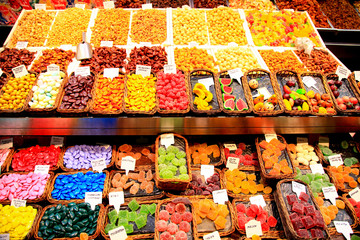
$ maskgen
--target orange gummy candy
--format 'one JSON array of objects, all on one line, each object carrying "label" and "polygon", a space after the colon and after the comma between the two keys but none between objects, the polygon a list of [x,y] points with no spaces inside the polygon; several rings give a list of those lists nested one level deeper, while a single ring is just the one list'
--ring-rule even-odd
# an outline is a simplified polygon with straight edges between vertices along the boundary
[{"label": "orange gummy candy", "polygon": [[336,206],[340,209],[345,209],[345,203],[341,200],[336,200]]},{"label": "orange gummy candy", "polygon": [[268,186],[264,188],[263,192],[266,194],[270,194],[272,192],[272,188]]}]

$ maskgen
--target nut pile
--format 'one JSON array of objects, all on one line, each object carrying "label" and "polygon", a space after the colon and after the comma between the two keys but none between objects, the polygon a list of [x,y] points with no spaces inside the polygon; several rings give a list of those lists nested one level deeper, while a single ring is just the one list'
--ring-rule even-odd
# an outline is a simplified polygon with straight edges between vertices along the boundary
[{"label": "nut pile", "polygon": [[8,49],[8,48],[1,52],[0,53],[0,68],[4,71],[10,73],[11,73],[12,68],[22,65],[25,65],[27,68],[35,58],[35,52],[30,52],[29,50],[25,49],[20,49],[22,50],[16,49]]},{"label": "nut pile", "polygon": [[339,64],[331,55],[330,53],[326,51],[318,50],[314,49],[311,53],[310,57],[309,55],[307,55],[302,49],[301,51],[297,50],[295,52],[298,56],[300,59],[305,65],[309,71],[317,71],[326,74],[330,73],[335,72]]},{"label": "nut pile", "polygon": [[197,8],[215,8],[219,6],[227,6],[227,4],[226,0],[194,0],[194,7]]},{"label": "nut pile", "polygon": [[276,71],[282,69],[287,69],[295,71],[299,73],[300,73],[306,70],[304,64],[300,62],[291,50],[287,50],[282,52],[278,52],[273,50],[259,50],[259,52],[261,56],[267,65],[271,72]]},{"label": "nut pile", "polygon": [[174,52],[175,60],[175,62],[177,66],[177,68],[185,72],[189,72],[194,70],[195,69],[206,69],[214,72],[218,71],[215,68],[216,63],[212,55],[211,55],[205,50],[194,47],[192,48],[176,48]]},{"label": "nut pile", "polygon": [[240,68],[243,73],[251,69],[260,68],[262,68],[261,67],[253,53],[250,48],[236,47],[230,47],[223,49],[219,49],[219,50],[215,52],[215,56],[219,64],[220,70],[227,70],[231,69]]},{"label": "nut pile", "polygon": [[139,48],[135,47],[135,48],[131,50],[129,64],[128,62],[127,68],[127,72],[131,72],[136,70],[136,65],[144,65],[151,66],[151,71],[155,73],[156,73],[161,70],[163,70],[163,66],[168,63],[167,62],[167,54],[164,47],[159,46],[155,46],[151,47],[144,46]]},{"label": "nut pile", "polygon": [[141,8],[143,3],[144,5],[146,2],[146,0],[116,0],[115,3],[115,7],[118,8]]},{"label": "nut pile", "polygon": [[61,49],[57,48],[53,49],[47,49],[43,51],[41,56],[39,58],[35,60],[31,67],[31,70],[35,72],[42,72],[47,70],[47,66],[51,64],[55,64],[59,66],[61,70],[67,70],[68,65],[70,64],[75,56],[75,53],[69,50],[70,51],[65,51]]},{"label": "nut pile", "polygon": [[174,8],[181,7],[184,5],[189,5],[189,0],[151,0],[151,2],[154,8],[165,8],[170,7]]},{"label": "nut pile", "polygon": [[271,10],[269,11],[276,10],[276,9],[273,3],[269,0],[229,0],[229,6],[233,8],[245,9],[258,10]]}]

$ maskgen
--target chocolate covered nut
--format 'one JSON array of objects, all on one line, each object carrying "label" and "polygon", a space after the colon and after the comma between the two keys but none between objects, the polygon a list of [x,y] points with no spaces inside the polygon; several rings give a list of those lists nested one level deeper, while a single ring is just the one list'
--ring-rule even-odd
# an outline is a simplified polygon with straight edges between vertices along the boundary
[{"label": "chocolate covered nut", "polygon": [[4,71],[8,73],[12,73],[12,68],[22,65],[25,65],[27,68],[35,58],[35,52],[30,52],[29,50],[25,49],[20,49],[22,50],[16,49],[8,49],[9,48],[6,49],[0,53],[0,68]]},{"label": "chocolate covered nut", "polygon": [[165,8],[170,7],[174,8],[181,7],[184,5],[189,5],[189,0],[173,0],[175,1],[169,0],[151,0],[151,2],[154,8]]},{"label": "chocolate covered nut", "polygon": [[55,64],[59,66],[61,68],[59,69],[67,70],[68,65],[70,64],[75,56],[75,53],[69,50],[70,51],[65,51],[61,49],[56,48],[54,49],[47,49],[42,52],[42,56],[35,60],[31,67],[31,70],[37,72],[42,72],[47,71],[47,66],[51,64]]},{"label": "chocolate covered nut", "polygon": [[127,72],[135,71],[136,69],[136,65],[144,65],[151,66],[151,71],[155,73],[156,73],[161,70],[163,70],[163,66],[168,63],[167,62],[167,54],[164,47],[158,46],[148,47],[144,46],[139,48],[135,47],[135,48],[131,50],[129,64],[128,62],[127,68]]},{"label": "chocolate covered nut", "polygon": [[227,4],[226,0],[194,0],[194,7],[197,8],[215,8],[222,5],[223,6],[227,6]]},{"label": "chocolate covered nut", "polygon": [[146,2],[146,0],[116,0],[115,3],[115,7],[118,8],[141,8],[143,3],[144,5]]},{"label": "chocolate covered nut", "polygon": [[305,65],[309,71],[316,71],[320,72],[324,74],[332,73],[336,72],[336,70],[339,64],[331,55],[330,53],[324,50],[318,50],[314,49],[311,53],[311,55],[310,56],[306,54],[302,49],[302,51],[296,50],[295,52],[298,56],[300,59]]}]

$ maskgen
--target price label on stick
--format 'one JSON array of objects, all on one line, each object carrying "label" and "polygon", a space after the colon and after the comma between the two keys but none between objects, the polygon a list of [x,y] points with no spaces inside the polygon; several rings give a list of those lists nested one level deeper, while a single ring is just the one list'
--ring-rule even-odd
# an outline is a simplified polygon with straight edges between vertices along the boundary
[{"label": "price label on stick", "polygon": [[75,69],[75,76],[81,75],[79,76],[88,76],[92,73],[90,73],[90,67],[88,66],[84,66],[86,67],[79,67]]},{"label": "price label on stick", "polygon": [[354,71],[354,76],[356,81],[360,81],[360,71]]},{"label": "price label on stick", "polygon": [[102,202],[102,192],[86,192],[85,195],[85,202],[90,204],[91,205],[91,209],[94,210],[95,210],[96,205],[101,204]]},{"label": "price label on stick", "polygon": [[111,240],[125,240],[127,239],[127,235],[124,227],[122,226],[119,227],[109,231],[109,235]]},{"label": "price label on stick", "polygon": [[277,134],[273,133],[274,134],[265,134],[265,138],[266,142],[269,142],[273,139],[277,139]]},{"label": "price label on stick", "polygon": [[245,224],[246,236],[248,238],[252,238],[253,235],[261,236],[262,234],[261,222],[260,221],[252,220]]},{"label": "price label on stick", "polygon": [[228,201],[229,201],[226,189],[222,189],[220,190],[216,190],[212,192],[214,202],[220,204],[224,204]]},{"label": "price label on stick", "polygon": [[262,207],[266,207],[266,203],[262,195],[257,195],[253,197],[249,197],[251,198],[249,199],[251,204],[254,204]]},{"label": "price label on stick", "polygon": [[226,167],[230,170],[232,170],[238,168],[240,159],[238,158],[232,157],[228,157]]},{"label": "price label on stick", "polygon": [[150,76],[151,72],[151,66],[140,65],[136,65],[136,74],[139,75],[143,75],[141,76],[146,77]]},{"label": "price label on stick", "polygon": [[119,68],[105,68],[103,74],[104,77],[107,78],[113,79],[114,78],[119,76]]},{"label": "price label on stick", "polygon": [[134,171],[136,162],[136,158],[135,160],[134,158],[130,156],[125,156],[127,157],[123,157],[121,161],[121,169],[124,169],[126,171],[126,175],[128,175],[129,171]]},{"label": "price label on stick", "polygon": [[243,73],[240,68],[234,68],[236,69],[228,70],[228,73],[231,79],[236,79],[240,85],[242,85],[241,80],[242,75],[243,77]]},{"label": "price label on stick", "polygon": [[110,192],[109,195],[109,204],[112,205],[113,205],[117,212],[119,212],[121,204],[125,203],[124,202],[124,192],[122,191],[118,192]]},{"label": "price label on stick", "polygon": [[292,191],[296,193],[299,199],[301,192],[302,192],[306,193],[306,189],[305,185],[302,184],[295,181],[292,181]]},{"label": "price label on stick", "polygon": [[308,145],[308,138],[306,137],[297,137],[297,145]]},{"label": "price label on stick", "polygon": [[164,65],[164,73],[167,74],[176,74],[176,65],[172,64],[173,65]]},{"label": "price label on stick", "polygon": [[34,173],[47,174],[49,173],[50,165],[36,165],[35,168]]},{"label": "price label on stick", "polygon": [[205,179],[205,181],[214,174],[214,166],[212,165],[201,165],[201,175],[203,175]]},{"label": "price label on stick", "polygon": [[112,47],[113,45],[113,41],[101,41],[101,42],[100,46],[103,47]]},{"label": "price label on stick", "polygon": [[144,10],[148,9],[152,9],[152,3],[148,3],[150,4],[142,4],[142,9]]},{"label": "price label on stick", "polygon": [[106,165],[105,158],[101,158],[99,159],[91,160],[91,164],[94,171],[101,172],[107,167]]},{"label": "price label on stick", "polygon": [[12,71],[15,77],[16,78],[20,78],[27,75],[28,73],[27,69],[26,69],[25,65],[20,65],[20,66],[13,68]]},{"label": "price label on stick", "polygon": [[264,95],[264,99],[266,100],[270,98],[271,96],[270,92],[268,91],[266,87],[262,87],[262,88],[257,89],[258,95]]},{"label": "price label on stick", "polygon": [[12,199],[11,202],[11,206],[13,206],[17,208],[22,207],[26,207],[26,200],[16,199]]},{"label": "price label on stick", "polygon": [[111,1],[104,1],[103,3],[104,9],[114,9],[115,8],[114,1],[110,0]]},{"label": "price label on stick", "polygon": [[342,233],[347,240],[349,240],[351,239],[350,234],[354,233],[353,232],[353,231],[349,223],[345,221],[333,221],[336,228],[337,232]]},{"label": "price label on stick", "polygon": [[35,9],[42,10],[46,10],[46,4],[35,4]]},{"label": "price label on stick", "polygon": [[214,83],[213,78],[206,78],[204,79],[199,79],[198,82],[199,83],[203,84],[208,91],[210,90],[210,86],[214,85]]},{"label": "price label on stick", "polygon": [[309,165],[311,170],[313,174],[319,173],[321,174],[325,174],[323,167],[321,164],[312,164],[314,165]]},{"label": "price label on stick", "polygon": [[10,240],[10,235],[8,234],[0,234],[0,240]]},{"label": "price label on stick", "polygon": [[339,154],[334,154],[336,155],[328,156],[329,161],[331,166],[333,166],[337,167],[343,165],[343,161],[341,155]]},{"label": "price label on stick", "polygon": [[166,147],[164,148],[168,148],[170,145],[174,144],[175,140],[174,139],[174,134],[162,134],[160,137],[160,145],[164,145]]},{"label": "price label on stick", "polygon": [[231,151],[236,151],[237,149],[237,147],[235,143],[227,143],[229,144],[224,144],[224,147],[229,149]]},{"label": "price label on stick", "polygon": [[333,186],[329,187],[326,187],[322,188],[323,193],[325,198],[330,200],[333,205],[336,205],[336,199],[338,196],[338,194],[335,187]]},{"label": "price label on stick", "polygon": [[316,83],[317,83],[313,77],[311,76],[306,76],[302,78],[303,83],[309,88],[311,88],[311,87],[315,89],[316,90],[318,91],[316,92],[320,92],[320,90],[316,87]]},{"label": "price label on stick", "polygon": [[53,145],[57,147],[61,147],[63,146],[64,138],[65,137],[58,137],[54,136],[51,138],[51,142],[50,145]]},{"label": "price label on stick", "polygon": [[360,190],[357,186],[356,188],[349,192],[350,197],[356,201],[357,202],[359,202],[360,200]]},{"label": "price label on stick", "polygon": [[75,6],[76,8],[85,9],[85,4],[75,4]]},{"label": "price label on stick", "polygon": [[51,64],[47,66],[47,72],[59,72],[60,71],[60,67],[57,65],[55,64]]},{"label": "price label on stick", "polygon": [[206,240],[221,240],[220,236],[218,231],[216,231],[209,234],[205,235],[204,235],[203,239]]},{"label": "price label on stick", "polygon": [[18,43],[17,41],[16,48],[19,49],[23,49],[27,47],[28,43],[29,42],[23,41],[19,41]]},{"label": "price label on stick", "polygon": [[339,76],[339,80],[342,80],[344,78],[346,78],[346,80],[351,73],[348,69],[340,65],[337,67],[336,74],[337,75]]},{"label": "price label on stick", "polygon": [[0,149],[8,149],[13,147],[13,138],[7,138],[5,139],[1,139],[0,142]]}]

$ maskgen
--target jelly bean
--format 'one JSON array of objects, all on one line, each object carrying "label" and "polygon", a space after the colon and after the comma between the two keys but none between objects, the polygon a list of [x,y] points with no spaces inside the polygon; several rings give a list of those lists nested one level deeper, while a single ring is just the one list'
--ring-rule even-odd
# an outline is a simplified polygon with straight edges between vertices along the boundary
[{"label": "jelly bean", "polygon": [[204,69],[209,70],[214,72],[218,71],[215,68],[216,63],[213,56],[210,54],[204,49],[199,49],[195,47],[191,48],[176,48],[174,52],[175,56],[175,62],[178,68],[183,71],[185,72],[189,72],[194,70],[195,69]]},{"label": "jelly bean", "polygon": [[107,147],[98,145],[94,146],[88,145],[76,145],[73,147],[71,147],[67,149],[65,153],[63,158],[64,160],[64,165],[66,168],[73,169],[88,169],[92,167],[91,165],[91,161],[97,159],[104,158],[105,160],[106,165],[109,165],[111,161],[112,157],[112,147]]},{"label": "jelly bean", "polygon": [[5,161],[8,156],[9,152],[10,154],[10,149],[0,149],[0,166],[4,164]]},{"label": "jelly bean", "polygon": [[0,200],[10,200],[14,199],[33,200],[41,197],[44,192],[46,184],[50,176],[49,174],[35,173],[31,172],[27,174],[19,174],[13,173],[5,174],[0,180]]},{"label": "jelly bean", "polygon": [[12,163],[11,167],[12,167],[14,171],[34,171],[36,165],[50,165],[50,167],[56,167],[59,160],[59,156],[61,151],[61,148],[53,146],[45,147],[47,146],[41,147],[37,145],[32,147],[20,150],[14,154]]}]

